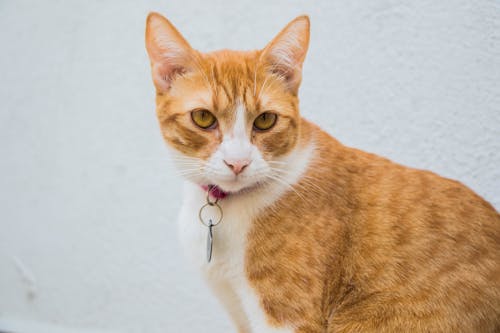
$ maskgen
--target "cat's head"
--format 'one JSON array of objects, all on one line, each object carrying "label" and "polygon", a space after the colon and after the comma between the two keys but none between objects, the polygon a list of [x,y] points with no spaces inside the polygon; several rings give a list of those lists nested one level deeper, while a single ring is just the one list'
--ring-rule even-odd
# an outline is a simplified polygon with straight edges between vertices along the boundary
[{"label": "cat's head", "polygon": [[301,71],[309,41],[309,19],[305,16],[300,16],[288,24],[264,49],[255,51],[236,51],[226,50],[204,53],[194,50],[170,22],[159,14],[152,13],[148,16],[146,31],[146,46],[151,62],[153,80],[157,91],[157,114],[164,139],[173,148],[176,165],[187,178],[201,186],[215,185],[225,192],[237,192],[270,182],[286,181],[291,161],[286,160],[300,144],[301,128],[297,94],[301,79]]}]

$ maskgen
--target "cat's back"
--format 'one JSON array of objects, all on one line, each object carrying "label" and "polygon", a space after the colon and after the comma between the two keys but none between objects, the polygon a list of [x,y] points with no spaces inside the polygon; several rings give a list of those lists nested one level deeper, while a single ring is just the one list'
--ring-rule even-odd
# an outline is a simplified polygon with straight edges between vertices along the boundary
[{"label": "cat's back", "polygon": [[[459,182],[441,177],[431,172],[404,167],[381,157],[345,147],[335,149],[342,158],[329,158],[334,173],[349,180],[342,190],[350,198],[352,207],[348,230],[350,245],[348,258],[350,291],[331,318],[335,331],[341,331],[342,327],[352,329],[364,322],[367,330],[408,331],[495,332],[500,329],[500,216],[490,204]],[[332,180],[332,187],[338,186],[338,181]]]}]

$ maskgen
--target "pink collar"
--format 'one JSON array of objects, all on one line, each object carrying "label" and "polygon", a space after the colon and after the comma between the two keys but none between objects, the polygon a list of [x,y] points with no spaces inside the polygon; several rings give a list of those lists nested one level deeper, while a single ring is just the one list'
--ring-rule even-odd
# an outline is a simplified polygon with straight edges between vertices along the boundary
[{"label": "pink collar", "polygon": [[201,186],[204,191],[208,191],[210,188],[210,194],[213,198],[218,199],[223,199],[229,195],[230,193],[224,191],[217,186],[215,185],[203,185]]}]

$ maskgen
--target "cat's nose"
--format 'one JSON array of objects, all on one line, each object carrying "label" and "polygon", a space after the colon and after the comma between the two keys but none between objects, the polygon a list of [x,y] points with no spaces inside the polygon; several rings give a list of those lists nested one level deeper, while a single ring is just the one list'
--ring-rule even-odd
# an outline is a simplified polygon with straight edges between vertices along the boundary
[{"label": "cat's nose", "polygon": [[241,173],[250,163],[251,161],[247,159],[242,159],[238,160],[224,160],[224,162],[232,171],[235,175],[237,175]]}]

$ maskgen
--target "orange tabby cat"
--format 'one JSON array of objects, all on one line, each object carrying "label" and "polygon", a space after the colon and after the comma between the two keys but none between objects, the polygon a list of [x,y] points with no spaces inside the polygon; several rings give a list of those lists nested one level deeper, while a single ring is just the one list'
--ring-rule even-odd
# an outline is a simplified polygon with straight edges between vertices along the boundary
[{"label": "orange tabby cat", "polygon": [[[300,117],[297,96],[301,78],[301,69],[309,43],[309,18],[301,16],[289,23],[263,50],[242,52],[226,50],[204,53],[193,50],[171,23],[159,14],[151,13],[147,19],[146,43],[157,93],[157,113],[163,135],[171,150],[176,164],[187,178],[179,221],[181,241],[187,253],[232,317],[239,332],[500,332],[500,216],[491,205],[460,183],[429,172],[407,168],[380,157],[344,146],[318,127]],[[200,223],[198,213],[209,200],[208,210]],[[212,226],[220,217],[217,207],[224,213],[218,226]]]}]

